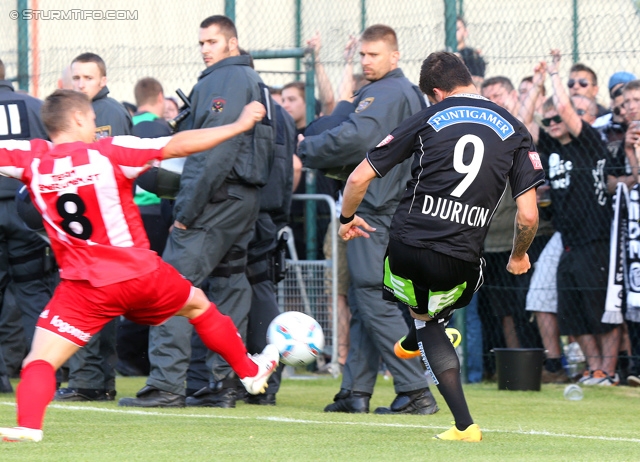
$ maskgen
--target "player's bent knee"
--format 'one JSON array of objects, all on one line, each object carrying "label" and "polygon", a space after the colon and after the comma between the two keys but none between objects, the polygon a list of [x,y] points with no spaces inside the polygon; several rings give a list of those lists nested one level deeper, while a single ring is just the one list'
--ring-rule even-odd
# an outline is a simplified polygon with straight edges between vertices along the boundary
[{"label": "player's bent knee", "polygon": [[[431,330],[429,337],[429,344],[421,347],[427,357],[431,370],[436,376],[445,371],[451,369],[460,369],[460,362],[454,347],[444,331],[444,326],[438,323],[428,322],[421,328]],[[416,321],[416,327],[420,329],[419,325],[420,321]]]},{"label": "player's bent knee", "polygon": [[443,372],[450,369],[460,369],[460,364],[457,356],[454,351],[452,355],[445,354],[439,357],[437,356],[432,361],[430,358],[430,365],[432,370],[434,374],[438,375]]},{"label": "player's bent knee", "polygon": [[186,317],[192,319],[204,313],[211,306],[211,302],[209,301],[207,297],[201,289],[194,287],[190,298],[186,305],[178,312],[175,314],[177,315]]},{"label": "player's bent knee", "polygon": [[30,352],[23,361],[23,367],[34,361],[41,360],[49,363],[57,370],[81,347],[72,343],[56,334],[43,329],[36,329]]}]

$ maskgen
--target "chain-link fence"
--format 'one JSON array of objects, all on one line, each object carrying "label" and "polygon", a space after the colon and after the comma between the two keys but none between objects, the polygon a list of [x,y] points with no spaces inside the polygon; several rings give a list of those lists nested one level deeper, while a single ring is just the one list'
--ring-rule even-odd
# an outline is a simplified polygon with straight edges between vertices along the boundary
[{"label": "chain-link fence", "polygon": [[[468,44],[481,50],[487,63],[486,76],[505,75],[516,81],[532,72],[534,64],[547,55],[550,48],[560,48],[568,58],[562,66],[565,74],[573,61],[585,62],[594,69],[603,84],[613,72],[621,70],[637,71],[640,48],[637,38],[640,22],[636,2],[632,0],[612,0],[605,4],[597,0],[541,0],[536,2],[428,0],[421,2],[400,0],[391,4],[382,0],[237,0],[191,1],[186,4],[164,0],[149,2],[125,0],[113,0],[106,7],[102,1],[86,0],[78,10],[62,0],[1,0],[0,5],[0,56],[7,68],[7,77],[18,78],[18,62],[26,58],[28,65],[24,82],[29,84],[29,91],[43,97],[53,90],[63,68],[78,54],[90,50],[102,56],[107,64],[109,84],[115,99],[132,101],[132,87],[139,78],[150,75],[159,79],[169,91],[179,87],[190,88],[203,67],[198,52],[197,31],[200,21],[210,15],[234,10],[241,47],[251,50],[275,49],[305,46],[307,39],[319,31],[323,44],[320,57],[335,88],[341,79],[344,62],[343,51],[349,35],[358,35],[367,24],[382,23],[392,25],[398,34],[401,54],[401,66],[410,80],[417,82],[420,64],[429,52],[446,48],[445,9],[453,1],[454,13],[463,13],[469,30]],[[260,61],[257,65],[259,70],[286,73],[264,75],[268,84],[281,85],[296,77],[289,72],[301,69],[294,59]],[[22,21],[28,32],[19,44],[19,25]],[[606,87],[601,85],[600,98],[606,102]],[[106,19],[108,12],[117,12],[118,19]]]},{"label": "chain-link fence", "polygon": [[[338,87],[345,67],[344,48],[350,35],[358,35],[367,26],[377,23],[389,24],[397,31],[401,56],[400,65],[409,79],[417,83],[421,62],[432,51],[459,47],[456,35],[456,15],[462,15],[466,22],[465,46],[479,51],[486,65],[484,77],[507,76],[517,88],[522,78],[533,74],[534,67],[541,59],[549,59],[549,51],[555,47],[564,53],[558,72],[563,82],[568,80],[570,66],[576,62],[586,63],[597,75],[597,101],[605,109],[610,107],[609,79],[617,71],[627,71],[640,76],[640,16],[638,0],[539,0],[534,2],[477,0],[464,2],[460,0],[389,1],[377,0],[218,0],[180,2],[170,1],[112,0],[108,5],[92,0],[82,1],[82,10],[72,8],[64,0],[0,0],[0,58],[5,62],[7,78],[15,79],[32,94],[42,97],[54,90],[62,70],[78,54],[91,50],[106,60],[111,96],[119,100],[133,101],[133,85],[142,77],[153,76],[162,82],[168,95],[177,87],[189,91],[203,67],[198,50],[198,25],[207,15],[227,13],[235,18],[241,47],[250,50],[275,50],[305,47],[308,39],[318,32],[323,45],[317,58],[324,66],[335,92]],[[520,309],[515,323],[486,308],[480,303],[485,331],[484,356],[490,356],[488,349],[507,345],[509,334],[516,332],[520,346],[541,346],[543,341],[532,318]],[[281,86],[292,80],[303,79],[304,63],[299,58],[257,60],[256,67],[268,85]],[[512,287],[503,294],[503,304],[520,307],[528,287]],[[632,332],[631,342],[625,334],[618,350],[627,351],[639,342]],[[546,92],[551,95],[551,87],[547,79]],[[107,20],[107,9],[116,13]],[[495,337],[486,337],[491,330]]]}]

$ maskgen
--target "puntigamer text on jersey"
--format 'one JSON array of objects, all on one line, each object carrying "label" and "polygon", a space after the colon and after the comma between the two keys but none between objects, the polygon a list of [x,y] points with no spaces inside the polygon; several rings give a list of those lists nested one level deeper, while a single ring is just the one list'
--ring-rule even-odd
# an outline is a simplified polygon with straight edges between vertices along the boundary
[{"label": "puntigamer text on jersey", "polygon": [[433,128],[437,132],[444,128],[457,123],[476,123],[484,125],[494,130],[503,141],[514,133],[514,128],[507,120],[492,110],[483,108],[467,106],[457,106],[448,108],[433,115],[428,122]]}]

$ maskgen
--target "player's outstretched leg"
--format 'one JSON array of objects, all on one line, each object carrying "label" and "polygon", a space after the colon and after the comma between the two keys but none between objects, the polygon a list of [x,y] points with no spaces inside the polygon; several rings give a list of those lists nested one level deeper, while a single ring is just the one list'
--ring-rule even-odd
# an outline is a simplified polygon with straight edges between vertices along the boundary
[{"label": "player's outstretched leg", "polygon": [[436,436],[437,439],[455,440],[473,442],[478,442],[482,440],[482,434],[478,426],[474,424],[465,399],[460,378],[460,365],[458,357],[452,344],[446,333],[443,325],[435,321],[427,322],[416,321],[419,349],[422,353],[422,358],[427,370],[450,409],[455,419],[455,426],[451,429]]},{"label": "player's outstretched leg", "polygon": [[56,387],[55,370],[63,364],[79,347],[53,333],[37,327],[35,332],[31,350],[25,361],[21,373],[21,381],[17,388],[17,427],[0,428],[0,437],[4,441],[37,442],[41,441],[43,437],[43,422],[47,405],[53,398]]},{"label": "player's outstretched leg", "polygon": [[[416,329],[414,324],[412,324],[409,333],[394,344],[394,352],[396,356],[402,359],[411,359],[420,356],[420,352],[418,346],[418,341],[416,335]],[[454,348],[460,344],[461,340],[461,334],[456,328],[446,328],[445,331]]]},{"label": "player's outstretched leg", "polygon": [[192,298],[179,314],[187,316],[207,348],[220,354],[229,364],[238,376],[249,393],[254,394],[263,393],[267,387],[267,380],[277,367],[279,359],[279,353],[273,345],[267,345],[262,353],[250,356],[231,318],[220,313],[215,304],[211,303],[200,289],[195,289]]}]

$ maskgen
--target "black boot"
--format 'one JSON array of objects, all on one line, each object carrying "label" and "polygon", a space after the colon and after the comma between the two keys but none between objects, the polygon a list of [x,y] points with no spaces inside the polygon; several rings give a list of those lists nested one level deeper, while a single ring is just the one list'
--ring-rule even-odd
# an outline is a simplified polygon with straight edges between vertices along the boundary
[{"label": "black boot", "polygon": [[436,413],[439,409],[433,396],[428,388],[416,390],[411,392],[399,393],[389,407],[379,407],[375,409],[374,414],[413,414],[424,415]]},{"label": "black boot", "polygon": [[187,397],[186,404],[189,407],[207,407],[230,408],[235,408],[237,399],[236,384],[237,380],[233,379],[227,379],[212,384],[199,390],[191,396]]},{"label": "black boot", "polygon": [[0,375],[0,393],[13,393],[13,389],[8,375]]},{"label": "black boot", "polygon": [[247,404],[260,405],[267,405],[276,406],[276,393],[262,393],[264,394],[255,395],[247,394],[246,399],[244,400]]},{"label": "black boot", "polygon": [[134,407],[157,407],[161,408],[176,407],[181,408],[185,406],[185,396],[165,391],[152,386],[147,385],[136,393],[136,398],[121,398],[118,403],[119,406]]},{"label": "black boot", "polygon": [[340,389],[339,393],[334,398],[334,403],[330,404],[325,407],[324,412],[362,413],[369,413],[369,404],[371,396],[370,394],[361,392],[352,392],[346,389]]},{"label": "black boot", "polygon": [[81,401],[111,401],[115,399],[116,392],[115,390],[95,389],[75,388],[71,388],[59,388],[54,395],[54,401],[72,401],[76,402]]}]

